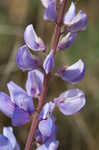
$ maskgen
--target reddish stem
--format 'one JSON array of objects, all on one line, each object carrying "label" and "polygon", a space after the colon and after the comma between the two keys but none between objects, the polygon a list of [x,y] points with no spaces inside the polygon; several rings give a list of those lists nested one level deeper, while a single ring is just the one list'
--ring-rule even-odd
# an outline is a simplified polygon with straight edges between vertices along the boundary
[{"label": "reddish stem", "polygon": [[57,19],[57,23],[55,32],[54,37],[52,43],[52,48],[54,52],[54,56],[55,56],[57,47],[58,45],[59,40],[61,33],[61,29],[63,22],[64,11],[65,9],[67,0],[63,0],[60,11],[59,15]]},{"label": "reddish stem", "polygon": [[[28,138],[26,143],[25,150],[30,150],[32,141],[33,141],[35,132],[38,125],[39,119],[38,121],[38,117],[42,108],[44,103],[44,99],[45,99],[48,87],[49,80],[51,76],[51,73],[46,74],[44,76],[44,80],[43,87],[39,102],[36,110],[32,117],[33,119],[30,130]],[[57,47],[61,33],[60,35],[61,31],[61,29],[63,18],[65,8],[66,4],[66,0],[63,0],[60,11],[57,21],[56,29],[55,32],[52,44],[52,47],[54,54],[55,57]]]}]

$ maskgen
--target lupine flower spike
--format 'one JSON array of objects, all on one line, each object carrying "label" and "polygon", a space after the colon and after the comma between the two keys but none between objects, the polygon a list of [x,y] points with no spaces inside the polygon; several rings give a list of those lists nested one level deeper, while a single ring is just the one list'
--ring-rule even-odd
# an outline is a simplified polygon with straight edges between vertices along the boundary
[{"label": "lupine flower spike", "polygon": [[[85,95],[83,91],[77,88],[73,88],[63,92],[57,97],[52,99],[52,101],[45,103],[45,98],[46,98],[49,80],[53,76],[52,72],[54,68],[55,71],[55,55],[61,51],[68,49],[74,42],[77,36],[78,36],[78,32],[83,31],[86,29],[88,23],[87,16],[81,9],[76,16],[76,8],[74,3],[72,2],[70,7],[68,11],[64,15],[63,13],[65,9],[66,1],[64,0],[60,0],[61,13],[57,13],[57,5],[56,0],[40,0],[45,9],[43,19],[49,21],[54,21],[56,24],[56,29],[54,37],[52,42],[52,46],[50,51],[42,62],[36,55],[32,55],[31,50],[36,52],[40,51],[45,53],[46,47],[43,41],[36,33],[32,24],[28,25],[25,30],[24,34],[24,38],[25,44],[19,47],[16,58],[16,63],[19,68],[23,71],[27,71],[28,73],[25,88],[27,89],[25,90],[12,81],[10,81],[7,85],[10,95],[9,96],[3,92],[0,92],[0,111],[10,118],[13,126],[20,126],[24,125],[30,121],[30,118],[34,118],[32,123],[31,128],[26,145],[25,150],[30,150],[31,146],[35,145],[37,150],[57,150],[59,143],[56,136],[57,132],[56,119],[57,119],[53,114],[56,107],[62,114],[67,115],[72,115],[78,112],[85,106],[86,102]],[[81,58],[77,62],[70,66],[66,65],[61,67],[55,72],[61,79],[70,84],[76,84],[80,82],[84,78],[85,72],[85,65]],[[13,133],[12,127],[5,127],[3,130],[3,134],[0,134],[0,150],[20,150],[20,148]],[[38,102],[36,108],[34,100]],[[64,31],[61,33],[62,26]],[[37,69],[42,69],[43,73],[39,70]]]}]

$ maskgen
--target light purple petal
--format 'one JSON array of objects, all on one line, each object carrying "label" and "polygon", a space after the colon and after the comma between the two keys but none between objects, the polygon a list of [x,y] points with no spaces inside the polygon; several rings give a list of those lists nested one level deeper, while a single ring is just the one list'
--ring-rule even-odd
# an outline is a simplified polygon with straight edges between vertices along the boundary
[{"label": "light purple petal", "polygon": [[46,48],[44,43],[41,38],[37,36],[36,32],[35,32],[33,27],[31,23],[30,25],[27,26],[24,33],[24,39],[27,46],[31,49],[35,51],[45,51]]},{"label": "light purple petal", "polygon": [[0,150],[13,150],[12,146],[7,137],[6,137],[2,134],[0,134]]},{"label": "light purple petal", "polygon": [[44,61],[43,67],[47,75],[49,72],[51,72],[55,65],[54,61],[54,57],[53,52],[52,50],[47,56]]},{"label": "light purple petal", "polygon": [[34,107],[32,97],[28,96],[24,90],[19,86],[14,83],[15,82],[10,81],[7,85],[12,99],[12,101],[14,101],[17,106],[18,106],[25,111],[32,112],[34,111]]},{"label": "light purple petal", "polygon": [[8,138],[11,144],[13,149],[15,148],[16,143],[16,139],[13,133],[13,131],[12,127],[4,127],[3,130],[3,135]]},{"label": "light purple petal", "polygon": [[15,136],[13,132],[13,128],[11,127],[4,127],[3,130],[3,135],[8,138],[9,142],[10,142],[13,150],[20,150],[19,144],[17,142]]},{"label": "light purple petal", "polygon": [[20,150],[20,147],[18,143],[16,143],[14,150]]},{"label": "light purple petal", "polygon": [[73,32],[84,31],[86,28],[88,24],[87,16],[84,12],[80,10],[79,12],[74,18],[68,26],[67,25],[67,30]]},{"label": "light purple petal", "polygon": [[37,149],[36,147],[36,150],[49,150],[48,147],[47,148],[45,144],[40,145]]},{"label": "light purple petal", "polygon": [[36,150],[57,150],[59,143],[59,141],[58,141],[54,140],[56,141],[47,142],[38,147]]},{"label": "light purple petal", "polygon": [[28,77],[26,83],[26,89],[29,96],[36,97],[40,96],[42,89],[44,77],[43,73],[38,70],[35,70],[28,72]]},{"label": "light purple petal", "polygon": [[57,3],[51,3],[47,6],[49,7],[45,9],[44,15],[43,19],[44,17],[44,20],[52,21],[56,21],[57,17],[56,4]]},{"label": "light purple petal", "polygon": [[41,2],[45,8],[48,8],[49,4],[52,3],[56,3],[56,0],[41,0]]},{"label": "light purple petal", "polygon": [[15,102],[15,95],[18,93],[24,93],[25,94],[26,93],[25,90],[12,81],[11,81],[7,83],[7,86],[10,94],[11,100],[14,104]]},{"label": "light purple petal", "polygon": [[17,106],[13,114],[12,121],[13,126],[20,126],[25,124],[29,122],[30,120],[30,114],[27,112],[26,112],[18,107]]},{"label": "light purple petal", "polygon": [[84,106],[86,102],[85,95],[80,89],[71,89],[67,91],[62,93],[58,98],[54,99],[54,101],[56,104],[56,105],[59,109],[64,115],[71,115],[76,113],[81,110]]},{"label": "light purple petal", "polygon": [[11,102],[10,97],[6,94],[2,92],[0,92],[0,111],[6,115],[11,118],[13,114],[15,108],[15,104]]},{"label": "light purple petal", "polygon": [[46,119],[50,116],[51,116],[53,111],[55,107],[55,104],[52,102],[48,102],[50,103],[47,103],[44,105],[40,114],[39,117],[40,120],[45,119]]},{"label": "light purple petal", "polygon": [[63,19],[65,25],[69,25],[75,16],[76,14],[76,8],[74,3],[72,2],[70,7],[68,11],[66,13],[64,17],[64,21]]},{"label": "light purple petal", "polygon": [[20,106],[18,107],[24,110],[24,111],[33,112],[34,112],[34,107],[32,97],[29,96],[23,93],[17,93],[17,95],[15,97],[15,102],[17,106]]},{"label": "light purple petal", "polygon": [[38,127],[42,135],[43,136],[47,136],[48,137],[52,134],[53,122],[52,118],[50,116],[49,118],[45,120],[41,120],[39,123]]},{"label": "light purple petal", "polygon": [[40,66],[41,64],[41,62],[37,56],[31,54],[29,50],[26,45],[21,46],[18,50],[18,52],[16,58],[16,63],[18,67],[24,71],[29,71],[34,69]]},{"label": "light purple petal", "polygon": [[70,47],[75,40],[77,36],[77,33],[73,33],[69,32],[67,35],[62,38],[58,45],[58,49],[60,50],[64,50]]},{"label": "light purple petal", "polygon": [[52,141],[49,145],[49,150],[57,150],[59,143],[59,141]]},{"label": "light purple petal", "polygon": [[63,67],[58,70],[59,75],[63,80],[68,82],[72,84],[76,84],[80,82],[84,77],[85,73],[85,66],[82,60],[77,61],[75,64],[74,64],[70,66],[65,67],[67,66],[65,66]]}]

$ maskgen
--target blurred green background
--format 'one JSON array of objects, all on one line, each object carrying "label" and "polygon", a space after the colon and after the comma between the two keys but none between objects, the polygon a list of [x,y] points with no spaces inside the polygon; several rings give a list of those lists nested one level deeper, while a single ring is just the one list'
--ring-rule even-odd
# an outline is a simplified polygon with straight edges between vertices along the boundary
[{"label": "blurred green background", "polygon": [[[55,115],[57,119],[56,123],[58,128],[57,139],[59,139],[60,143],[58,150],[99,150],[99,0],[75,0],[76,5],[78,10],[81,9],[87,13],[88,17],[88,28],[83,32],[79,34],[74,44],[67,51],[59,53],[56,57],[56,66],[55,70],[62,65],[70,65],[77,61],[80,57],[85,63],[86,67],[86,72],[84,80],[79,83],[79,84],[71,86],[71,85],[65,83],[59,78],[55,78],[50,81],[48,96],[47,100],[51,100],[59,95],[63,91],[68,89],[77,87],[81,89],[85,92],[87,101],[86,105],[82,111],[73,116],[64,116],[56,110]],[[32,23],[34,26],[38,35],[40,35],[46,44],[48,48],[47,50],[50,50],[50,43],[53,33],[55,26],[55,24],[48,22],[43,21],[43,12],[44,10],[39,0],[0,0],[0,91],[4,91],[8,93],[6,83],[12,80],[24,88],[25,88],[25,84],[27,73],[22,72],[16,65],[16,58],[17,48],[23,44],[24,44],[24,39],[23,35],[25,27],[29,24]],[[14,127],[14,132],[20,145],[22,150],[24,149],[24,147],[30,126],[30,122],[27,125],[17,128]],[[10,119],[6,117],[0,112],[0,132],[2,132],[3,126],[7,126],[11,125]],[[42,59],[45,58],[41,56],[41,53],[37,53]],[[68,4],[69,6],[72,0],[68,0]]]}]

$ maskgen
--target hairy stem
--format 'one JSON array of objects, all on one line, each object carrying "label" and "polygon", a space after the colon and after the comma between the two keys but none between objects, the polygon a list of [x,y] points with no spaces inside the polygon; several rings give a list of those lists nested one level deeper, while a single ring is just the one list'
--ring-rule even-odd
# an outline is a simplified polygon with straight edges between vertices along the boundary
[{"label": "hairy stem", "polygon": [[[35,132],[38,125],[39,119],[38,121],[38,117],[43,106],[47,91],[48,87],[49,80],[51,76],[51,73],[46,74],[45,72],[44,79],[43,87],[42,91],[38,105],[36,110],[33,116],[32,115],[33,119],[30,130],[27,140],[25,148],[25,150],[30,150],[32,141],[33,141]],[[52,43],[52,47],[54,54],[55,57],[57,47],[61,33],[62,22],[65,8],[66,4],[66,0],[63,0],[59,14],[58,18],[57,19],[57,23],[54,36]]]}]

